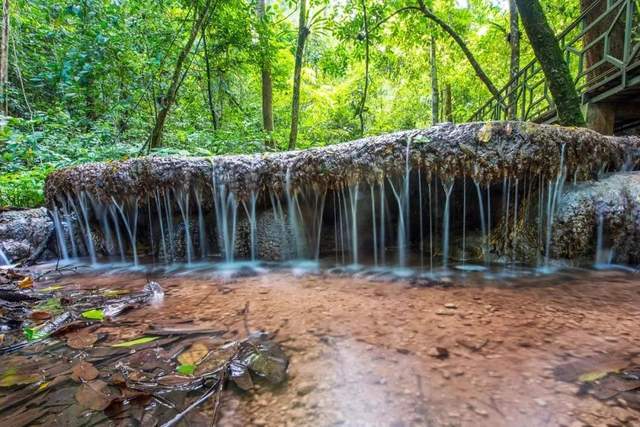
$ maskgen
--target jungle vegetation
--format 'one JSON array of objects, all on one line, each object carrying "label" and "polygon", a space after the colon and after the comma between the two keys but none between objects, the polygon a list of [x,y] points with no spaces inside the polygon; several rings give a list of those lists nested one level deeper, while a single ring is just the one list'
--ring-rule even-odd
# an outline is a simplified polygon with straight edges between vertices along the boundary
[{"label": "jungle vegetation", "polygon": [[[546,40],[530,42],[527,33],[554,35],[579,14],[580,1],[492,0],[3,0],[3,29],[0,71],[2,113],[0,127],[0,206],[36,206],[42,203],[42,182],[51,170],[83,162],[121,159],[145,154],[213,155],[231,153],[249,153],[321,146],[395,130],[423,127],[443,121],[463,122],[535,54],[554,55]],[[570,87],[556,95],[568,100],[565,124],[579,124]]]}]

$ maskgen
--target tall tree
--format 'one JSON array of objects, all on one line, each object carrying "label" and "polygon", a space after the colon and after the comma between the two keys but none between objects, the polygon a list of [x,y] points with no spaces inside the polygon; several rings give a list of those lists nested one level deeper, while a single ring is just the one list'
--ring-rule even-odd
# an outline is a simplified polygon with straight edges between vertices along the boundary
[{"label": "tall tree", "polygon": [[431,113],[432,125],[436,125],[439,121],[439,98],[438,79],[437,74],[436,51],[436,45],[435,38],[433,34],[431,34],[430,45],[430,54],[431,76]]},{"label": "tall tree", "polygon": [[[273,87],[272,80],[269,35],[269,31],[266,12],[267,0],[258,0],[256,6],[256,11],[258,19],[258,34],[260,50],[261,82],[262,107],[263,129],[270,134],[274,130],[273,111]],[[274,141],[269,137],[268,141],[271,145]]]},{"label": "tall tree", "polygon": [[170,85],[164,97],[163,97],[149,141],[149,148],[155,148],[161,146],[162,140],[162,136],[167,117],[176,99],[179,87],[184,78],[183,73],[183,68],[186,60],[198,35],[205,24],[208,21],[212,4],[212,0],[207,0],[201,11],[194,12],[194,19],[188,40],[183,47],[180,52],[175,66]]},{"label": "tall tree", "polygon": [[516,0],[524,27],[537,59],[540,63],[546,79],[555,104],[560,124],[567,126],[585,126],[585,121],[581,109],[581,102],[568,66],[563,57],[563,53],[542,9],[539,0]]},{"label": "tall tree", "polygon": [[444,115],[447,122],[452,123],[454,122],[453,116],[452,103],[452,92],[451,85],[448,81],[445,85]]},{"label": "tall tree", "polygon": [[360,136],[364,135],[365,125],[365,119],[364,115],[365,111],[368,92],[370,75],[369,76],[370,56],[370,44],[368,20],[366,0],[362,0],[361,4],[363,15],[363,37],[365,45],[365,70],[363,91],[360,104],[358,109],[358,113],[360,124]]},{"label": "tall tree", "polygon": [[3,0],[2,15],[2,30],[0,40],[0,99],[2,103],[2,110],[4,115],[8,115],[8,96],[7,92],[8,88],[8,71],[9,49],[9,27],[10,23],[9,12],[9,0]]},{"label": "tall tree", "polygon": [[215,131],[219,128],[218,114],[216,111],[213,98],[212,81],[212,73],[211,66],[207,44],[206,28],[202,25],[201,32],[202,33],[201,37],[203,44],[203,51],[205,62],[206,77],[207,93],[207,102],[211,118],[211,123]]},{"label": "tall tree", "polygon": [[513,79],[515,79],[520,69],[520,40],[519,17],[516,2],[516,0],[509,0],[509,9],[510,23],[508,39],[510,44],[510,80],[514,81],[514,83],[510,89],[508,113],[508,117],[511,121],[516,119],[517,111],[516,105],[517,99],[517,82]]},{"label": "tall tree", "polygon": [[300,0],[298,5],[299,11],[298,33],[295,57],[294,76],[292,101],[291,122],[288,149],[292,150],[296,148],[299,121],[300,99],[301,76],[304,54],[304,50],[306,41],[310,32],[307,22],[306,0]]}]

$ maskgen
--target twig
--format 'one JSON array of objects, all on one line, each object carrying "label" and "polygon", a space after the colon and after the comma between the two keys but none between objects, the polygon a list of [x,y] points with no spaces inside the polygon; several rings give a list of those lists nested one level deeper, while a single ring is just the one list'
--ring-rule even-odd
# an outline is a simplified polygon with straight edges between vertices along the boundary
[{"label": "twig", "polygon": [[219,391],[221,391],[223,382],[224,375],[220,375],[222,376],[216,382],[207,392],[194,402],[168,422],[164,423],[161,427],[171,427],[175,425],[181,421],[189,412],[204,402],[211,397],[211,396]]},{"label": "twig", "polygon": [[249,305],[249,301],[247,301],[243,310],[242,309],[243,317],[243,322],[247,338],[250,334],[249,323],[248,324]]}]

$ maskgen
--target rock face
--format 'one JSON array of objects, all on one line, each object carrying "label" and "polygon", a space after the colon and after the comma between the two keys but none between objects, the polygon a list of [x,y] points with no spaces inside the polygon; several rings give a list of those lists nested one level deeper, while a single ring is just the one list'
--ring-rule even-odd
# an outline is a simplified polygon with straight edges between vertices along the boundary
[{"label": "rock face", "polygon": [[[336,253],[336,259],[358,263],[361,255],[384,259],[388,250],[403,267],[409,250],[429,251],[429,258],[490,260],[489,249],[499,256],[534,263],[539,262],[543,230],[538,225],[548,204],[560,213],[552,252],[561,257],[585,257],[593,250],[592,231],[599,215],[603,215],[605,235],[616,239],[616,251],[636,260],[632,242],[623,243],[621,238],[637,234],[632,218],[625,217],[636,195],[630,189],[612,192],[605,188],[592,197],[570,193],[556,206],[561,187],[552,191],[552,182],[592,180],[601,170],[619,170],[640,158],[640,138],[628,137],[606,137],[589,130],[516,122],[446,124],[423,130],[404,131],[311,150],[248,156],[188,157],[146,157],[117,162],[89,164],[55,172],[48,177],[45,192],[52,217],[66,233],[57,240],[72,243],[63,252],[72,255],[90,255],[93,260],[105,253],[127,259],[150,253],[161,254],[169,262],[181,259],[191,260],[220,255],[227,261],[254,258],[261,260],[307,259]],[[468,236],[480,236],[477,254],[467,253],[474,248],[466,243]]]},{"label": "rock face", "polygon": [[[585,182],[568,189],[561,198],[553,229],[553,240],[552,244],[553,256],[561,258],[591,260],[601,262],[613,261],[618,263],[631,264],[640,264],[640,172],[615,173],[596,182]],[[596,260],[598,250],[605,259]]]},{"label": "rock face", "polygon": [[465,175],[479,182],[499,181],[506,176],[518,177],[528,173],[551,177],[557,174],[561,153],[569,176],[589,177],[603,165],[618,168],[630,157],[638,157],[640,139],[631,137],[607,137],[588,130],[518,122],[491,122],[493,123],[445,124],[422,130],[403,131],[315,149],[260,155],[217,156],[212,158],[182,157],[147,157],[117,162],[88,164],[54,172],[47,178],[46,193],[48,207],[66,199],[68,194],[86,193],[103,202],[130,197],[146,197],[160,189],[185,190],[195,186],[209,188],[222,184],[240,200],[246,200],[252,191],[284,192],[288,185],[292,190],[312,185],[322,189],[330,189],[358,182],[378,182],[385,176],[402,173],[408,166],[445,179]]},{"label": "rock face", "polygon": [[[33,255],[38,249],[42,245],[48,240],[53,229],[53,224],[45,208],[40,208],[36,209],[7,211],[0,213],[0,246],[5,255],[10,262],[14,262],[26,259]],[[43,257],[54,257],[53,253],[47,250],[43,253]]]}]

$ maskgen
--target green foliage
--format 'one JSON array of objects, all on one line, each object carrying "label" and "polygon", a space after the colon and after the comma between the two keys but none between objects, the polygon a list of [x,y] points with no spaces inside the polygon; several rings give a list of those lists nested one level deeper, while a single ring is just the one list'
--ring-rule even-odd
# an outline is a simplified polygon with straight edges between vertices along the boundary
[{"label": "green foliage", "polygon": [[[11,3],[12,39],[9,84],[7,98],[10,118],[0,123],[0,206],[35,206],[43,204],[42,186],[47,174],[57,169],[85,162],[125,159],[141,154],[170,81],[179,52],[188,38],[195,5],[201,6],[205,0],[73,0],[16,0]],[[196,41],[188,57],[177,98],[165,127],[162,147],[151,155],[214,155],[232,153],[252,153],[285,148],[289,137],[293,64],[296,39],[295,1],[269,2],[264,19],[257,19],[254,0],[219,0],[204,33]],[[393,15],[397,10],[417,3],[412,0],[367,0],[370,52],[369,95],[364,109],[365,135],[430,125],[431,119],[430,35],[436,36],[439,83],[452,85],[454,120],[463,122],[489,97],[460,50],[446,33],[413,9]],[[364,88],[365,51],[362,0],[335,1],[309,0],[311,31],[306,50],[302,81],[299,148],[337,143],[361,137],[358,115]],[[506,0],[433,0],[424,3],[459,33],[498,88],[508,80],[509,46],[507,39],[508,9]],[[261,103],[261,65],[266,57],[273,80],[274,133],[267,135],[262,130]],[[547,5],[548,18],[557,31],[578,15],[578,0]],[[524,37],[521,64],[534,57]],[[274,140],[275,148],[267,147],[266,140]]]}]

